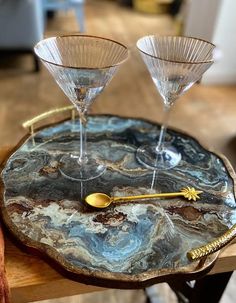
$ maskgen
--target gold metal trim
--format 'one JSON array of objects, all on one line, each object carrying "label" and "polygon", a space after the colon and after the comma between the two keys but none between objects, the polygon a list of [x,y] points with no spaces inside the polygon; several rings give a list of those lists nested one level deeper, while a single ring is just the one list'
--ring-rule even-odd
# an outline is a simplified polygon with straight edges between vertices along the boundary
[{"label": "gold metal trim", "polygon": [[195,248],[187,252],[187,256],[190,261],[193,261],[201,258],[215,252],[219,250],[225,246],[230,242],[236,237],[236,224],[235,224],[221,236],[217,238],[211,242],[207,244],[197,248]]},{"label": "gold metal trim", "polygon": [[29,128],[29,133],[32,135],[34,135],[34,125],[38,122],[43,120],[56,114],[68,111],[71,111],[71,120],[73,121],[75,120],[76,112],[76,108],[72,105],[68,106],[67,106],[50,110],[32,118],[32,119],[26,121],[22,123],[23,128]]}]

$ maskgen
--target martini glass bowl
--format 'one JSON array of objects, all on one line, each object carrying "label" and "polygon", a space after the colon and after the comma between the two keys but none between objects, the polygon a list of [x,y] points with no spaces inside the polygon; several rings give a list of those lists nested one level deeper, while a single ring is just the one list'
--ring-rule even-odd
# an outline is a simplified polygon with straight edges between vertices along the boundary
[{"label": "martini glass bowl", "polygon": [[211,43],[197,38],[177,36],[162,36],[152,35],[143,37],[137,41],[137,47],[148,69],[154,83],[162,98],[164,105],[164,116],[157,144],[140,146],[137,151],[137,160],[145,166],[152,169],[169,169],[175,167],[181,161],[181,155],[177,149],[173,146],[165,143],[165,136],[170,114],[170,110],[177,99],[197,81],[201,78],[203,74],[213,63],[213,51],[215,46]]},{"label": "martini glass bowl", "polygon": [[99,158],[94,150],[87,150],[86,130],[87,120],[87,113],[89,108],[97,96],[102,92],[104,88],[110,81],[120,66],[128,57],[128,50],[126,46],[116,41],[100,37],[85,35],[68,35],[48,38],[41,41],[35,46],[34,51],[52,75],[56,82],[78,111],[80,120],[80,146],[79,150],[65,155],[60,159],[60,170],[63,175],[69,179],[79,181],[90,180],[100,176],[105,171],[106,167]]}]

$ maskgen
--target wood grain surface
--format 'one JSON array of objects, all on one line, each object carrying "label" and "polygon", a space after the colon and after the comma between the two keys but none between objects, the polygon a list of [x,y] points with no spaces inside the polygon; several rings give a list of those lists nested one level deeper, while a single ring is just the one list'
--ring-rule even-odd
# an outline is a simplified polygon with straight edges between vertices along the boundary
[{"label": "wood grain surface", "polygon": [[[112,1],[86,0],[86,27],[88,33],[117,39],[130,47],[131,53],[129,61],[123,65],[112,81],[95,102],[92,108],[92,113],[106,113],[146,118],[158,122],[162,120],[162,105],[161,100],[135,47],[136,40],[143,35],[154,33],[165,34],[173,34],[175,30],[175,22],[171,17],[164,15],[147,15],[138,13],[118,5]],[[8,146],[14,146],[26,132],[21,127],[22,122],[38,114],[53,108],[68,105],[68,101],[49,74],[43,67],[39,73],[33,73],[32,58],[28,56],[0,58],[0,144],[3,148],[2,155],[6,152]],[[170,125],[188,132],[198,139],[207,146],[225,154],[234,166],[236,165],[236,86],[212,86],[194,85],[176,104],[171,116]],[[12,294],[12,302],[18,303],[59,297],[100,290],[102,289],[73,282],[63,277],[38,257],[31,256],[19,249],[8,239],[6,243],[6,268],[8,280]],[[69,12],[66,14],[60,13],[47,24],[47,36],[78,31],[74,13]],[[236,269],[236,243],[224,249],[211,273],[223,272]]]},{"label": "wood grain surface", "polygon": [[5,245],[3,232],[2,228],[2,224],[0,222],[0,302],[3,303],[9,303],[9,290],[8,281],[6,276],[5,265]]}]

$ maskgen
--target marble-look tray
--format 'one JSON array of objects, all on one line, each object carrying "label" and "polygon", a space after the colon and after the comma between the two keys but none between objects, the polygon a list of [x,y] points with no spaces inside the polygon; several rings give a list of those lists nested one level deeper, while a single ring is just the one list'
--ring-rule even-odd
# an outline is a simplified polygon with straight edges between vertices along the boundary
[{"label": "marble-look tray", "polygon": [[[144,120],[109,116],[90,116],[88,122],[88,151],[98,152],[101,161],[106,162],[107,170],[100,178],[82,183],[69,180],[63,177],[58,170],[58,163],[62,155],[78,149],[79,143],[79,122],[66,121],[38,130],[35,135],[24,138],[2,167],[2,189],[1,212],[5,223],[12,233],[26,246],[42,252],[73,278],[85,283],[117,288],[137,288],[167,280],[175,275],[190,279],[209,269],[217,258],[217,252],[204,260],[191,262],[186,258],[186,252],[210,241],[222,234],[236,222],[236,208],[234,192],[234,175],[227,160],[207,150],[191,137],[175,130],[168,130],[167,140],[179,149],[182,155],[182,160],[176,168],[166,171],[156,172],[146,169],[136,161],[135,154],[137,147],[144,142],[148,144],[157,140],[160,129],[159,125]],[[113,195],[122,195],[161,192],[175,192],[186,186],[194,187],[204,192],[198,202],[190,202],[181,198],[144,201],[136,203],[132,202],[113,205],[104,210],[96,210],[87,207],[82,199],[91,192],[103,192]],[[170,220],[174,225],[174,230],[170,225]]]}]

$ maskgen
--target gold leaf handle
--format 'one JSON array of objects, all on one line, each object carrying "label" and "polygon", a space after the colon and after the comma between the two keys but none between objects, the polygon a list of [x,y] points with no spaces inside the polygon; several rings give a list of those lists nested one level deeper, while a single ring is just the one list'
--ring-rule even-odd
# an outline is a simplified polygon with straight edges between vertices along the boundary
[{"label": "gold leaf handle", "polygon": [[219,250],[225,246],[230,242],[236,237],[236,224],[235,224],[227,231],[221,236],[218,238],[217,238],[211,242],[203,246],[196,248],[193,249],[188,252],[187,251],[187,256],[190,261],[193,261],[201,258],[215,252]]},{"label": "gold leaf handle", "polygon": [[50,111],[45,112],[27,121],[23,122],[22,126],[24,127],[22,128],[29,128],[31,134],[33,135],[34,133],[34,124],[35,124],[40,121],[45,119],[56,114],[61,113],[67,111],[71,111],[71,119],[74,120],[75,118],[76,110],[74,106],[72,105],[68,106],[67,106],[50,110]]}]

